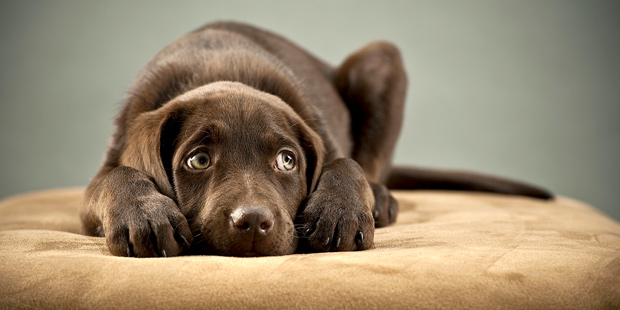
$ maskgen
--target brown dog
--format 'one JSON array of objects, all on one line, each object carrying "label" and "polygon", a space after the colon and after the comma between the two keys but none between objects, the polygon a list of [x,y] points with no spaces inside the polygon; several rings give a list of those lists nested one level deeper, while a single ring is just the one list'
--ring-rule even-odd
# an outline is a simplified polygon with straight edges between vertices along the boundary
[{"label": "brown dog", "polygon": [[395,222],[398,209],[385,184],[393,188],[434,188],[475,190],[549,198],[548,192],[519,183],[472,174],[410,169],[390,169],[390,163],[401,125],[407,81],[398,49],[387,42],[372,43],[348,57],[340,67],[332,68],[282,38],[246,25],[216,22],[186,35],[165,48],[141,71],[132,86],[125,106],[117,119],[116,130],[103,167],[88,186],[81,209],[83,233],[104,236],[113,255],[142,257],[179,255],[183,252],[243,256],[291,254],[297,251],[343,251],[367,249],[373,245],[374,228]]}]

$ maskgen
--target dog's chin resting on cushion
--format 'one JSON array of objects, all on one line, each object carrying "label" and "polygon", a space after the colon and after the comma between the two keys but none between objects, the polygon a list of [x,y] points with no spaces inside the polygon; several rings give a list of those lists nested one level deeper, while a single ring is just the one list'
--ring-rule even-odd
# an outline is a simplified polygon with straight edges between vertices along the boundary
[{"label": "dog's chin resting on cushion", "polygon": [[113,255],[144,257],[207,254],[238,256],[282,255],[300,252],[364,250],[373,246],[374,229],[395,222],[399,206],[386,187],[473,190],[546,198],[552,198],[546,191],[522,183],[470,173],[389,167],[400,129],[407,82],[400,55],[396,47],[386,42],[374,42],[353,53],[338,68],[331,67],[281,37],[246,25],[231,23],[215,23],[203,27],[184,36],[163,49],[138,75],[131,87],[125,104],[116,121],[116,129],[103,166],[87,188],[80,211],[83,233],[104,236]]}]

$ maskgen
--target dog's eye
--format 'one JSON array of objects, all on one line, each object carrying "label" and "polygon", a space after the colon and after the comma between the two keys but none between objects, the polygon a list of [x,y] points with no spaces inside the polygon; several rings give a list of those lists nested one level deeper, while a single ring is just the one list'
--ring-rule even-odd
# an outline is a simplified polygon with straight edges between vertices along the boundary
[{"label": "dog's eye", "polygon": [[210,164],[210,158],[208,154],[204,152],[199,152],[192,156],[188,159],[187,163],[190,168],[196,169],[200,169],[200,170],[208,168]]},{"label": "dog's eye", "polygon": [[295,168],[295,158],[293,153],[289,151],[282,151],[277,155],[276,160],[277,168],[280,170],[289,171]]}]

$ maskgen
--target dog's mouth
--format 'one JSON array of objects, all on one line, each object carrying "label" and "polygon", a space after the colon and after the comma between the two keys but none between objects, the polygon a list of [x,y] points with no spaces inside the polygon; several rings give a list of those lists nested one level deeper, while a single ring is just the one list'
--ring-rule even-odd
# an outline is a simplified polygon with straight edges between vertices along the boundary
[{"label": "dog's mouth", "polygon": [[217,239],[206,238],[200,233],[194,240],[191,246],[182,254],[187,255],[212,255],[238,257],[254,257],[273,256],[293,254],[297,248],[297,240],[294,236],[292,242],[277,242],[284,240],[277,238],[273,239],[253,240],[252,241],[242,238],[232,238],[222,242]]},{"label": "dog's mouth", "polygon": [[256,257],[263,256],[265,255],[261,255],[255,252],[248,252],[244,253],[238,256],[243,257]]},{"label": "dog's mouth", "polygon": [[223,251],[218,251],[218,250],[203,243],[196,244],[196,240],[195,243],[183,254],[192,256],[195,255],[217,255],[221,256],[242,257],[258,257],[278,255],[288,254],[286,253],[266,253],[257,249],[253,247],[250,249],[231,249]]}]

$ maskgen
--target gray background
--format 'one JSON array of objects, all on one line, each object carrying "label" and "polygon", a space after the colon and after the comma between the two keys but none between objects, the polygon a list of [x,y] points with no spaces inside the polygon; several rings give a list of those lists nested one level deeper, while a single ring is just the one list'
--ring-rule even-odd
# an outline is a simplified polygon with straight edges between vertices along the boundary
[{"label": "gray background", "polygon": [[396,163],[471,170],[505,176],[543,185],[558,193],[589,202],[616,219],[620,219],[620,166],[620,6],[618,1],[259,1],[228,1],[2,1],[0,5],[0,197],[40,189],[86,185],[100,165],[112,128],[113,119],[135,74],[150,58],[170,41],[208,21],[221,20],[245,21],[284,35],[332,64],[338,64],[349,53],[371,40],[386,39],[396,43],[402,50],[410,80],[404,129],[395,159]]}]

